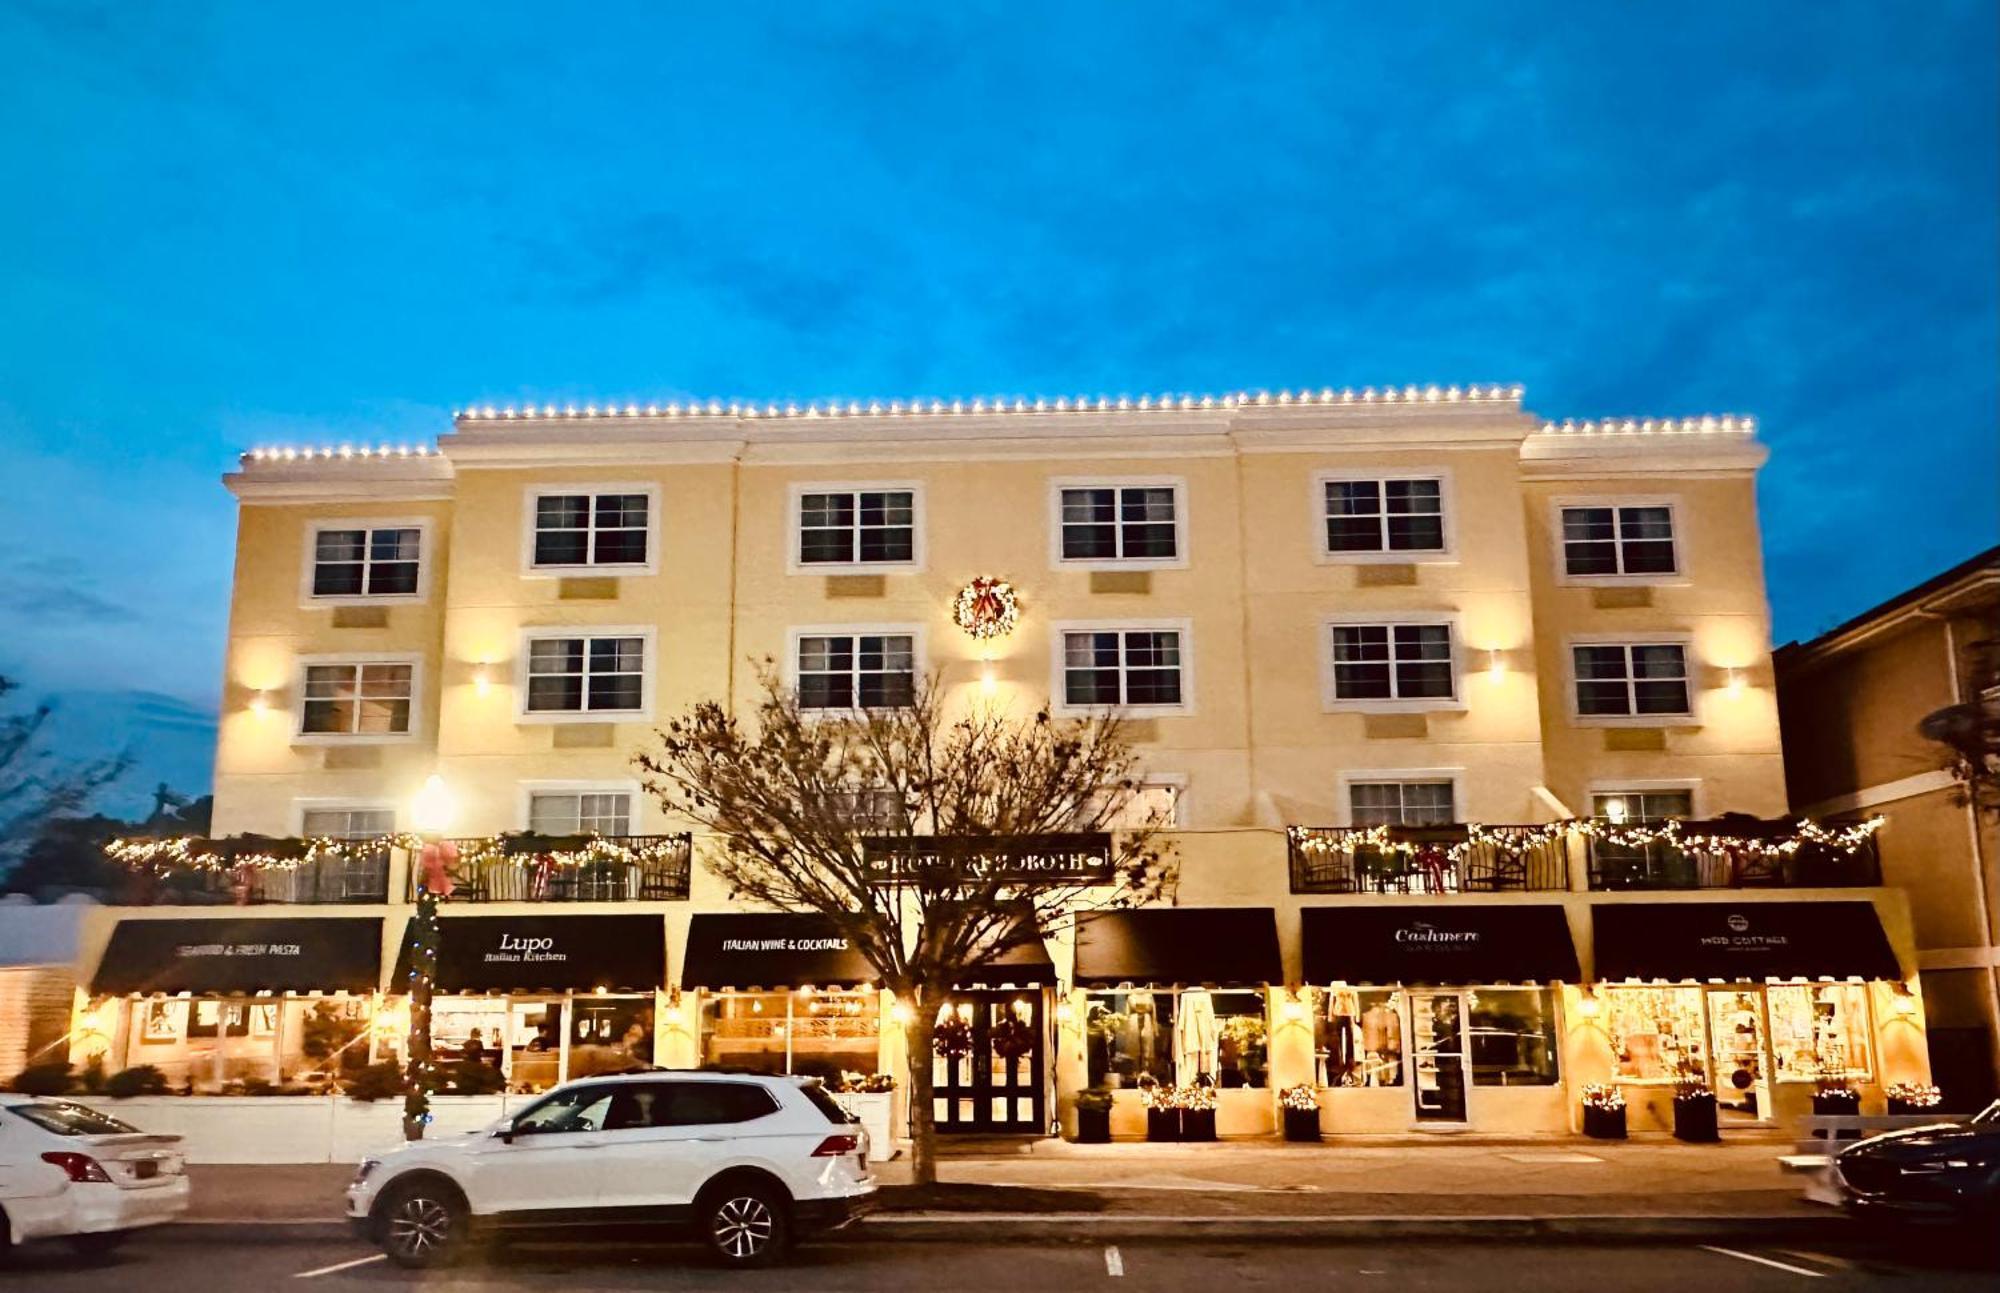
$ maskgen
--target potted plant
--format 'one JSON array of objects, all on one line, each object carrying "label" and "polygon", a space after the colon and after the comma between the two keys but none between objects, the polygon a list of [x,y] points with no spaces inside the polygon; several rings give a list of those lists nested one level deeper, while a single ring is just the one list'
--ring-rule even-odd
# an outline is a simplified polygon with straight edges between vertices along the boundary
[{"label": "potted plant", "polygon": [[1937,1087],[1926,1083],[1894,1082],[1886,1088],[1887,1110],[1891,1116],[1920,1116],[1934,1113],[1941,1104],[1941,1090]]},{"label": "potted plant", "polygon": [[1817,1116],[1858,1116],[1860,1101],[1859,1092],[1852,1087],[1843,1071],[1831,1069],[1822,1069],[1816,1079],[1811,1111]]},{"label": "potted plant", "polygon": [[1688,1063],[1677,1069],[1674,1082],[1673,1111],[1673,1135],[1682,1141],[1694,1143],[1708,1143],[1719,1141],[1716,1099],[1699,1065]]},{"label": "potted plant", "polygon": [[1114,1098],[1111,1090],[1104,1088],[1090,1088],[1079,1092],[1076,1098],[1077,1132],[1075,1139],[1078,1143],[1102,1144],[1110,1141],[1110,1116]]},{"label": "potted plant", "polygon": [[1181,1112],[1176,1096],[1176,1088],[1160,1084],[1148,1074],[1142,1074],[1139,1082],[1142,1104],[1145,1108],[1147,1120],[1147,1141],[1157,1143],[1179,1141]]},{"label": "potted plant", "polygon": [[1601,1139],[1625,1139],[1627,1135],[1627,1110],[1626,1101],[1621,1088],[1615,1084],[1601,1084],[1593,1083],[1584,1085],[1582,1096],[1583,1106],[1583,1130],[1587,1137]]},{"label": "potted plant", "polygon": [[1321,1139],[1317,1093],[1313,1086],[1302,1083],[1283,1089],[1279,1100],[1283,1125],[1283,1136],[1286,1141],[1318,1143]]},{"label": "potted plant", "polygon": [[1179,1139],[1190,1142],[1212,1142],[1217,1139],[1216,1122],[1217,1097],[1215,1087],[1199,1080],[1196,1084],[1176,1089],[1176,1101],[1180,1114]]}]

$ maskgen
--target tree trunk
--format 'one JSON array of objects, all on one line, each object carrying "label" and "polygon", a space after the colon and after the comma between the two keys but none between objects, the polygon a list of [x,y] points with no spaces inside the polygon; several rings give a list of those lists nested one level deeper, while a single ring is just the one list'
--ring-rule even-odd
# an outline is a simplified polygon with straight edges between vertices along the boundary
[{"label": "tree trunk", "polygon": [[909,1126],[912,1149],[912,1181],[918,1185],[929,1185],[936,1181],[935,1146],[935,1120],[932,1047],[938,1004],[918,996],[913,1002],[912,1018],[905,1028],[906,1051],[909,1070]]}]

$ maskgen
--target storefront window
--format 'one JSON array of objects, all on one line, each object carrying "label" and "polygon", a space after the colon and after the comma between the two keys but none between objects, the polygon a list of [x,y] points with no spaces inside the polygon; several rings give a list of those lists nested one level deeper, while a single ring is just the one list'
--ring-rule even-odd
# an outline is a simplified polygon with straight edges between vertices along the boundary
[{"label": "storefront window", "polygon": [[204,1093],[240,1093],[246,1088],[311,1089],[368,1062],[368,998],[271,996],[254,998],[185,997],[166,999],[133,998],[129,1001],[130,1031],[122,1062],[112,1061],[110,1068],[148,1066],[158,1069],[171,1088]]},{"label": "storefront window", "polygon": [[604,1074],[653,1065],[653,1033],[654,999],[650,994],[643,996],[576,996],[571,1003],[572,1032],[570,1039],[568,1079]]},{"label": "storefront window", "polygon": [[1090,1084],[1114,1089],[1143,1085],[1146,1078],[1164,1085],[1195,1082],[1203,1076],[1219,1087],[1262,1087],[1268,1084],[1268,1046],[1265,996],[1262,990],[1138,989],[1090,992],[1086,1017],[1087,1065]]},{"label": "storefront window", "polygon": [[1616,987],[1605,989],[1605,1019],[1617,1061],[1618,1079],[1638,1083],[1671,1083],[1681,1074],[1699,1074],[1704,1082],[1708,1075],[1702,993],[1698,987]]},{"label": "storefront window", "polygon": [[1466,992],[1473,1085],[1478,1086],[1553,1086],[1558,1074],[1555,1020],[1552,994],[1546,989],[1481,989]]},{"label": "storefront window", "polygon": [[783,993],[707,993],[702,1001],[702,1060],[704,1067],[741,1067],[758,1071],[837,1079],[843,1071],[875,1073],[880,1061],[880,1007],[873,991],[827,991]]},{"label": "storefront window", "polygon": [[1401,993],[1387,988],[1354,988],[1338,985],[1318,995],[1315,1027],[1318,1085],[1333,1087],[1400,1087],[1404,1080],[1404,1046]]},{"label": "storefront window", "polygon": [[1867,995],[1866,986],[1859,984],[1774,985],[1767,990],[1775,1073],[1780,1081],[1810,1081],[1824,1077],[1863,1082],[1871,1077]]}]

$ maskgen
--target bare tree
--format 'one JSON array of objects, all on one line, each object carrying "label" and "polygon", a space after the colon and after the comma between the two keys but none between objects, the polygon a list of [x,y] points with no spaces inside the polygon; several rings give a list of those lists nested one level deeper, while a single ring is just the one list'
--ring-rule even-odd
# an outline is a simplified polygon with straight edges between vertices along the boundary
[{"label": "bare tree", "polygon": [[[50,819],[73,814],[87,805],[96,791],[121,776],[131,763],[128,755],[76,763],[63,761],[36,744],[51,710],[45,703],[25,713],[0,715],[0,875],[12,869]],[[0,698],[14,691],[19,684],[0,675]]]},{"label": "bare tree", "polygon": [[829,920],[874,967],[882,984],[910,1007],[906,1027],[914,1180],[923,1185],[935,1180],[931,1046],[938,1013],[952,987],[1017,947],[1100,912],[1139,905],[1164,895],[1175,878],[1171,852],[1150,823],[1109,833],[1101,865],[1091,875],[1035,873],[1009,862],[1025,856],[1035,837],[1102,831],[1122,819],[1138,790],[1137,763],[1114,715],[1059,721],[1045,708],[1021,718],[988,703],[953,712],[937,679],[917,680],[903,706],[830,715],[804,709],[765,661],[753,727],[740,724],[720,702],[701,702],[659,730],[659,752],[635,758],[663,807],[714,834],[705,863],[737,897],[784,911],[817,913]]}]

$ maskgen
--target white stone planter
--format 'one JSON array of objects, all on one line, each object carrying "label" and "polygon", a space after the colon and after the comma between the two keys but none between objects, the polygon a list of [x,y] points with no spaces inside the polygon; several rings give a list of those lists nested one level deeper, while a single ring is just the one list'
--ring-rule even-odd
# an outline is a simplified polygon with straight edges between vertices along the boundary
[{"label": "white stone planter", "polygon": [[858,1119],[868,1136],[870,1161],[884,1161],[892,1157],[896,1149],[892,1133],[896,1094],[892,1093],[833,1093],[837,1103]]},{"label": "white stone planter", "polygon": [[[180,1134],[187,1161],[197,1164],[350,1163],[403,1143],[401,1098],[362,1103],[335,1096],[276,1097],[160,1096],[121,1100],[84,1096],[81,1100],[144,1131]],[[426,1131],[427,1139],[480,1130],[504,1115],[508,1097],[496,1096],[437,1096],[432,1099],[434,1121]]]}]

